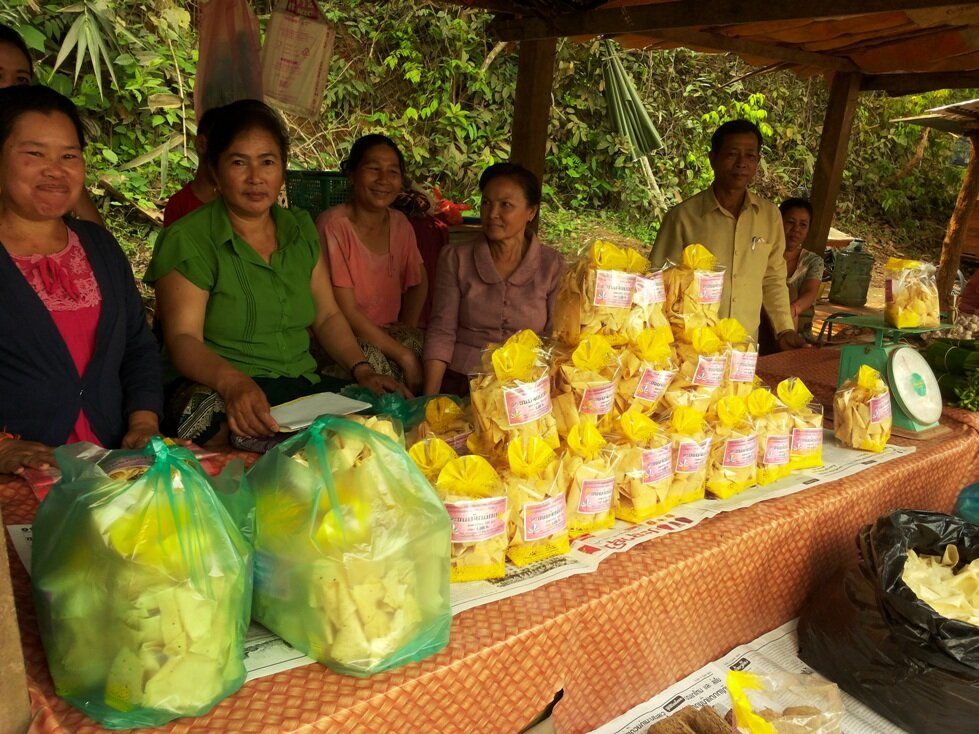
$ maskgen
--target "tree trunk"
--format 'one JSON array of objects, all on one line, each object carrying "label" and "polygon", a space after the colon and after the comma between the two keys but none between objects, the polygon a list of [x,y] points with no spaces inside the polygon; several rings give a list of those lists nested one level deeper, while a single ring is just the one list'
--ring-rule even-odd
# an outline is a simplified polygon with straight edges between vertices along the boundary
[{"label": "tree trunk", "polygon": [[970,145],[970,156],[967,169],[943,243],[938,273],[938,285],[941,310],[950,312],[952,304],[951,294],[957,273],[970,219],[979,195],[979,130],[968,133]]}]

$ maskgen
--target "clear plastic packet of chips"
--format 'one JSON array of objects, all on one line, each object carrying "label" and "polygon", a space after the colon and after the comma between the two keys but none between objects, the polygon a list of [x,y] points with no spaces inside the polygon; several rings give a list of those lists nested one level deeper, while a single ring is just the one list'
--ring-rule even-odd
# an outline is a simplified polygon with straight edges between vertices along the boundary
[{"label": "clear plastic packet of chips", "polygon": [[473,378],[470,382],[474,424],[474,431],[467,441],[467,446],[473,453],[490,458],[493,463],[501,464],[506,461],[507,444],[512,440],[533,436],[540,437],[555,450],[559,444],[557,425],[553,414],[550,386],[550,374],[540,341],[529,329],[514,335],[489,355],[491,370]]},{"label": "clear plastic packet of chips", "polygon": [[626,521],[636,523],[664,514],[676,506],[671,491],[673,475],[671,439],[650,417],[636,410],[628,410],[619,417],[619,431],[609,437],[617,450],[615,516]]},{"label": "clear plastic packet of chips", "polygon": [[615,345],[625,343],[628,338],[626,327],[631,319],[637,274],[647,271],[648,261],[635,250],[597,239],[564,275],[556,298],[554,316],[554,337],[568,345],[577,345],[582,337],[591,334],[602,334]]},{"label": "clear plastic packet of chips", "polygon": [[722,384],[727,366],[727,353],[723,344],[712,328],[704,326],[692,328],[688,333],[690,342],[681,342],[676,345],[679,362],[678,372],[663,396],[663,407],[671,411],[681,406],[695,408],[705,414],[718,397],[719,390]]},{"label": "clear plastic packet of chips", "polygon": [[733,496],[756,484],[758,444],[757,434],[749,414],[746,401],[739,396],[731,395],[719,399],[716,408],[717,418],[713,425],[713,432],[706,489],[716,497],[723,499]]},{"label": "clear plastic packet of chips", "polygon": [[886,323],[897,328],[938,327],[940,322],[940,309],[938,289],[933,265],[919,261],[890,258],[885,266],[885,305],[884,314]]},{"label": "clear plastic packet of chips", "polygon": [[717,265],[716,258],[703,244],[691,244],[683,249],[682,262],[678,267],[667,269],[664,274],[667,295],[665,310],[677,341],[690,341],[690,331],[697,327],[713,327],[718,320],[724,282],[724,270]]},{"label": "clear plastic packet of chips", "polygon": [[678,369],[672,346],[673,335],[667,326],[642,331],[630,345],[620,348],[619,355],[621,373],[616,389],[614,413],[618,416],[632,408],[648,414],[657,409],[663,396],[675,377]]},{"label": "clear plastic packet of chips", "polygon": [[567,483],[567,518],[569,534],[571,538],[600,529],[613,527],[615,520],[614,508],[615,502],[616,458],[617,452],[614,446],[608,444],[596,427],[590,423],[582,423],[573,427],[567,439],[567,449],[561,459],[563,476]]},{"label": "clear plastic packet of chips", "polygon": [[892,421],[890,390],[878,371],[867,365],[861,365],[855,379],[849,377],[836,392],[834,398],[834,434],[843,446],[881,453],[890,437]]},{"label": "clear plastic packet of chips", "polygon": [[790,673],[781,671],[761,672],[730,670],[727,675],[727,685],[733,706],[733,715],[738,731],[754,734],[841,734],[844,715],[844,706],[838,686],[819,675]]},{"label": "clear plastic packet of chips", "polygon": [[766,388],[755,388],[747,399],[747,407],[758,436],[757,469],[756,481],[760,485],[770,484],[790,474],[790,451],[793,422],[792,417],[787,408]]},{"label": "clear plastic packet of chips", "polygon": [[504,472],[503,479],[510,505],[508,558],[516,565],[521,566],[570,552],[565,490],[567,484],[562,475],[561,464],[552,448],[538,436],[513,439],[506,448],[509,471]]},{"label": "clear plastic packet of chips", "polygon": [[704,499],[712,437],[704,418],[704,413],[694,408],[680,406],[672,412],[668,429],[672,443],[674,462],[674,474],[671,490],[674,506]]},{"label": "clear plastic packet of chips", "polygon": [[483,457],[468,455],[448,461],[441,470],[435,484],[452,522],[450,579],[452,583],[504,577],[508,539],[509,501],[501,479],[491,465]]},{"label": "clear plastic packet of chips", "polygon": [[655,270],[651,272],[637,274],[635,282],[633,297],[633,303],[623,328],[624,333],[630,343],[633,343],[644,330],[663,328],[670,331],[670,325],[665,313],[666,290],[665,289],[664,270]]},{"label": "clear plastic packet of chips", "polygon": [[756,369],[758,357],[758,349],[756,341],[750,337],[739,321],[733,318],[719,319],[714,331],[723,344],[727,355],[725,375],[719,391],[721,398],[732,394],[746,400],[755,387]]},{"label": "clear plastic packet of chips", "polygon": [[443,439],[447,443],[461,456],[469,452],[466,443],[473,430],[471,408],[461,406],[457,401],[448,396],[440,395],[432,398],[425,406],[424,418],[410,434],[409,443],[413,444],[417,441],[433,436]]},{"label": "clear plastic packet of chips", "polygon": [[414,443],[408,451],[409,456],[429,482],[434,485],[439,473],[449,461],[458,458],[457,452],[445,441],[435,436],[429,436]]},{"label": "clear plastic packet of chips", "polygon": [[366,428],[377,432],[386,437],[391,439],[404,448],[406,444],[405,434],[401,421],[388,415],[365,416],[354,414],[348,414],[345,419],[358,424]]},{"label": "clear plastic packet of chips", "polygon": [[577,347],[554,360],[554,383],[551,397],[558,433],[563,438],[567,437],[572,427],[581,422],[596,424],[603,433],[611,429],[615,415],[615,395],[620,373],[619,358],[610,343],[602,335],[587,335],[582,338]]},{"label": "clear plastic packet of chips", "polygon": [[813,400],[813,395],[799,378],[790,376],[776,386],[776,395],[789,410],[793,425],[791,433],[789,471],[822,466],[823,428],[823,406]]}]

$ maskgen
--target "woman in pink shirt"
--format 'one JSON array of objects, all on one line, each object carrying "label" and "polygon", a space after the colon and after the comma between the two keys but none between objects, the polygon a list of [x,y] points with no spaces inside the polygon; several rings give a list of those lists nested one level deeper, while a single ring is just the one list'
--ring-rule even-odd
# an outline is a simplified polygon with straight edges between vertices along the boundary
[{"label": "woman in pink shirt", "polygon": [[316,225],[329,260],[332,281],[337,302],[359,340],[367,360],[376,372],[392,376],[417,392],[422,386],[421,346],[422,338],[418,325],[427,290],[427,279],[413,229],[407,216],[390,207],[402,190],[404,171],[403,157],[394,142],[384,135],[372,134],[358,138],[341,167],[353,187],[351,201],[325,211],[317,218]]},{"label": "woman in pink shirt", "polygon": [[542,335],[551,332],[554,302],[565,263],[560,253],[542,244],[529,226],[536,216],[540,202],[540,184],[532,172],[515,163],[498,163],[485,170],[479,181],[482,198],[480,209],[483,236],[469,243],[443,249],[438,264],[431,317],[428,323],[424,353],[425,393],[449,392],[464,395],[469,391],[468,375],[479,366],[481,350],[489,343],[502,341],[518,331],[528,328]]}]

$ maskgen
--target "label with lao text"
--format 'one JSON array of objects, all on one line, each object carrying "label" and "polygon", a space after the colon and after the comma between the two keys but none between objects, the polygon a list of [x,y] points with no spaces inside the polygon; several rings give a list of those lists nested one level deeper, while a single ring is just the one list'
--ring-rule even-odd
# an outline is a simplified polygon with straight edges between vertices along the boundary
[{"label": "label with lao text", "polygon": [[614,491],[614,476],[600,478],[586,479],[581,482],[579,500],[576,511],[581,514],[596,514],[608,512],[612,506]]},{"label": "label with lao text", "polygon": [[666,294],[662,271],[657,271],[646,276],[637,276],[635,283],[634,299],[633,302],[637,305],[644,306],[659,303],[664,303],[666,299]]},{"label": "label with lao text", "polygon": [[695,373],[692,380],[692,384],[708,387],[719,387],[723,380],[726,363],[725,355],[708,356],[700,355]]},{"label": "label with lao text", "polygon": [[676,371],[670,370],[656,370],[646,367],[643,370],[634,393],[634,398],[646,401],[654,402],[660,399],[674,378]]},{"label": "label with lao text", "polygon": [[730,379],[735,382],[744,382],[748,383],[753,382],[755,376],[758,357],[757,351],[743,351],[734,349],[730,353]]},{"label": "label with lao text", "polygon": [[771,466],[778,466],[788,464],[790,455],[790,435],[777,435],[767,437],[763,461],[764,465]]},{"label": "label with lao text", "polygon": [[563,493],[540,502],[523,504],[524,528],[524,541],[531,541],[543,539],[567,530],[566,500]]},{"label": "label with lao text", "polygon": [[668,444],[662,447],[646,449],[642,453],[642,480],[643,484],[651,485],[664,479],[672,474],[672,446]]},{"label": "label with lao text", "polygon": [[791,447],[791,451],[795,453],[811,453],[821,448],[823,441],[823,430],[820,428],[795,428],[792,430]]},{"label": "label with lao text", "polygon": [[676,457],[675,472],[685,474],[695,473],[703,469],[707,461],[710,449],[711,440],[709,437],[702,442],[697,442],[691,439],[681,440],[677,447]]},{"label": "label with lao text", "polygon": [[613,381],[605,384],[586,388],[583,392],[581,402],[578,413],[592,415],[606,415],[612,408],[616,391],[616,385]]},{"label": "label with lao text", "polygon": [[595,294],[593,302],[596,306],[623,308],[631,308],[637,275],[619,271],[597,270],[596,275]]},{"label": "label with lao text", "polygon": [[523,384],[517,387],[505,389],[503,393],[508,422],[511,427],[519,426],[536,420],[551,413],[552,407],[549,389],[549,379],[546,375],[535,382]]},{"label": "label with lao text", "polygon": [[874,424],[891,418],[891,404],[889,392],[870,399],[869,405],[870,421]]},{"label": "label with lao text", "polygon": [[724,272],[712,273],[698,271],[694,274],[698,284],[698,297],[701,304],[715,304],[720,303],[722,296],[724,280]]},{"label": "label with lao text", "polygon": [[722,466],[726,468],[743,468],[755,465],[757,460],[758,444],[757,435],[753,434],[749,436],[727,439],[725,443],[722,461]]},{"label": "label with lao text", "polygon": [[451,534],[451,543],[479,542],[490,539],[504,533],[506,529],[508,502],[507,497],[494,497],[481,499],[446,502],[445,507],[450,518],[452,527]]}]

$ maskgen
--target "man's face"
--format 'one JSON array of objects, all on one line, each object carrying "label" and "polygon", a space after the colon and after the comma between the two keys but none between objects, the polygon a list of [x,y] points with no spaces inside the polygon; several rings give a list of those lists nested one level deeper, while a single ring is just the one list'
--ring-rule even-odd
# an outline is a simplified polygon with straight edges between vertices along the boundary
[{"label": "man's face", "polygon": [[760,151],[757,137],[750,132],[725,135],[719,152],[709,154],[709,160],[714,173],[715,184],[724,189],[746,190],[757,170],[760,158]]}]

